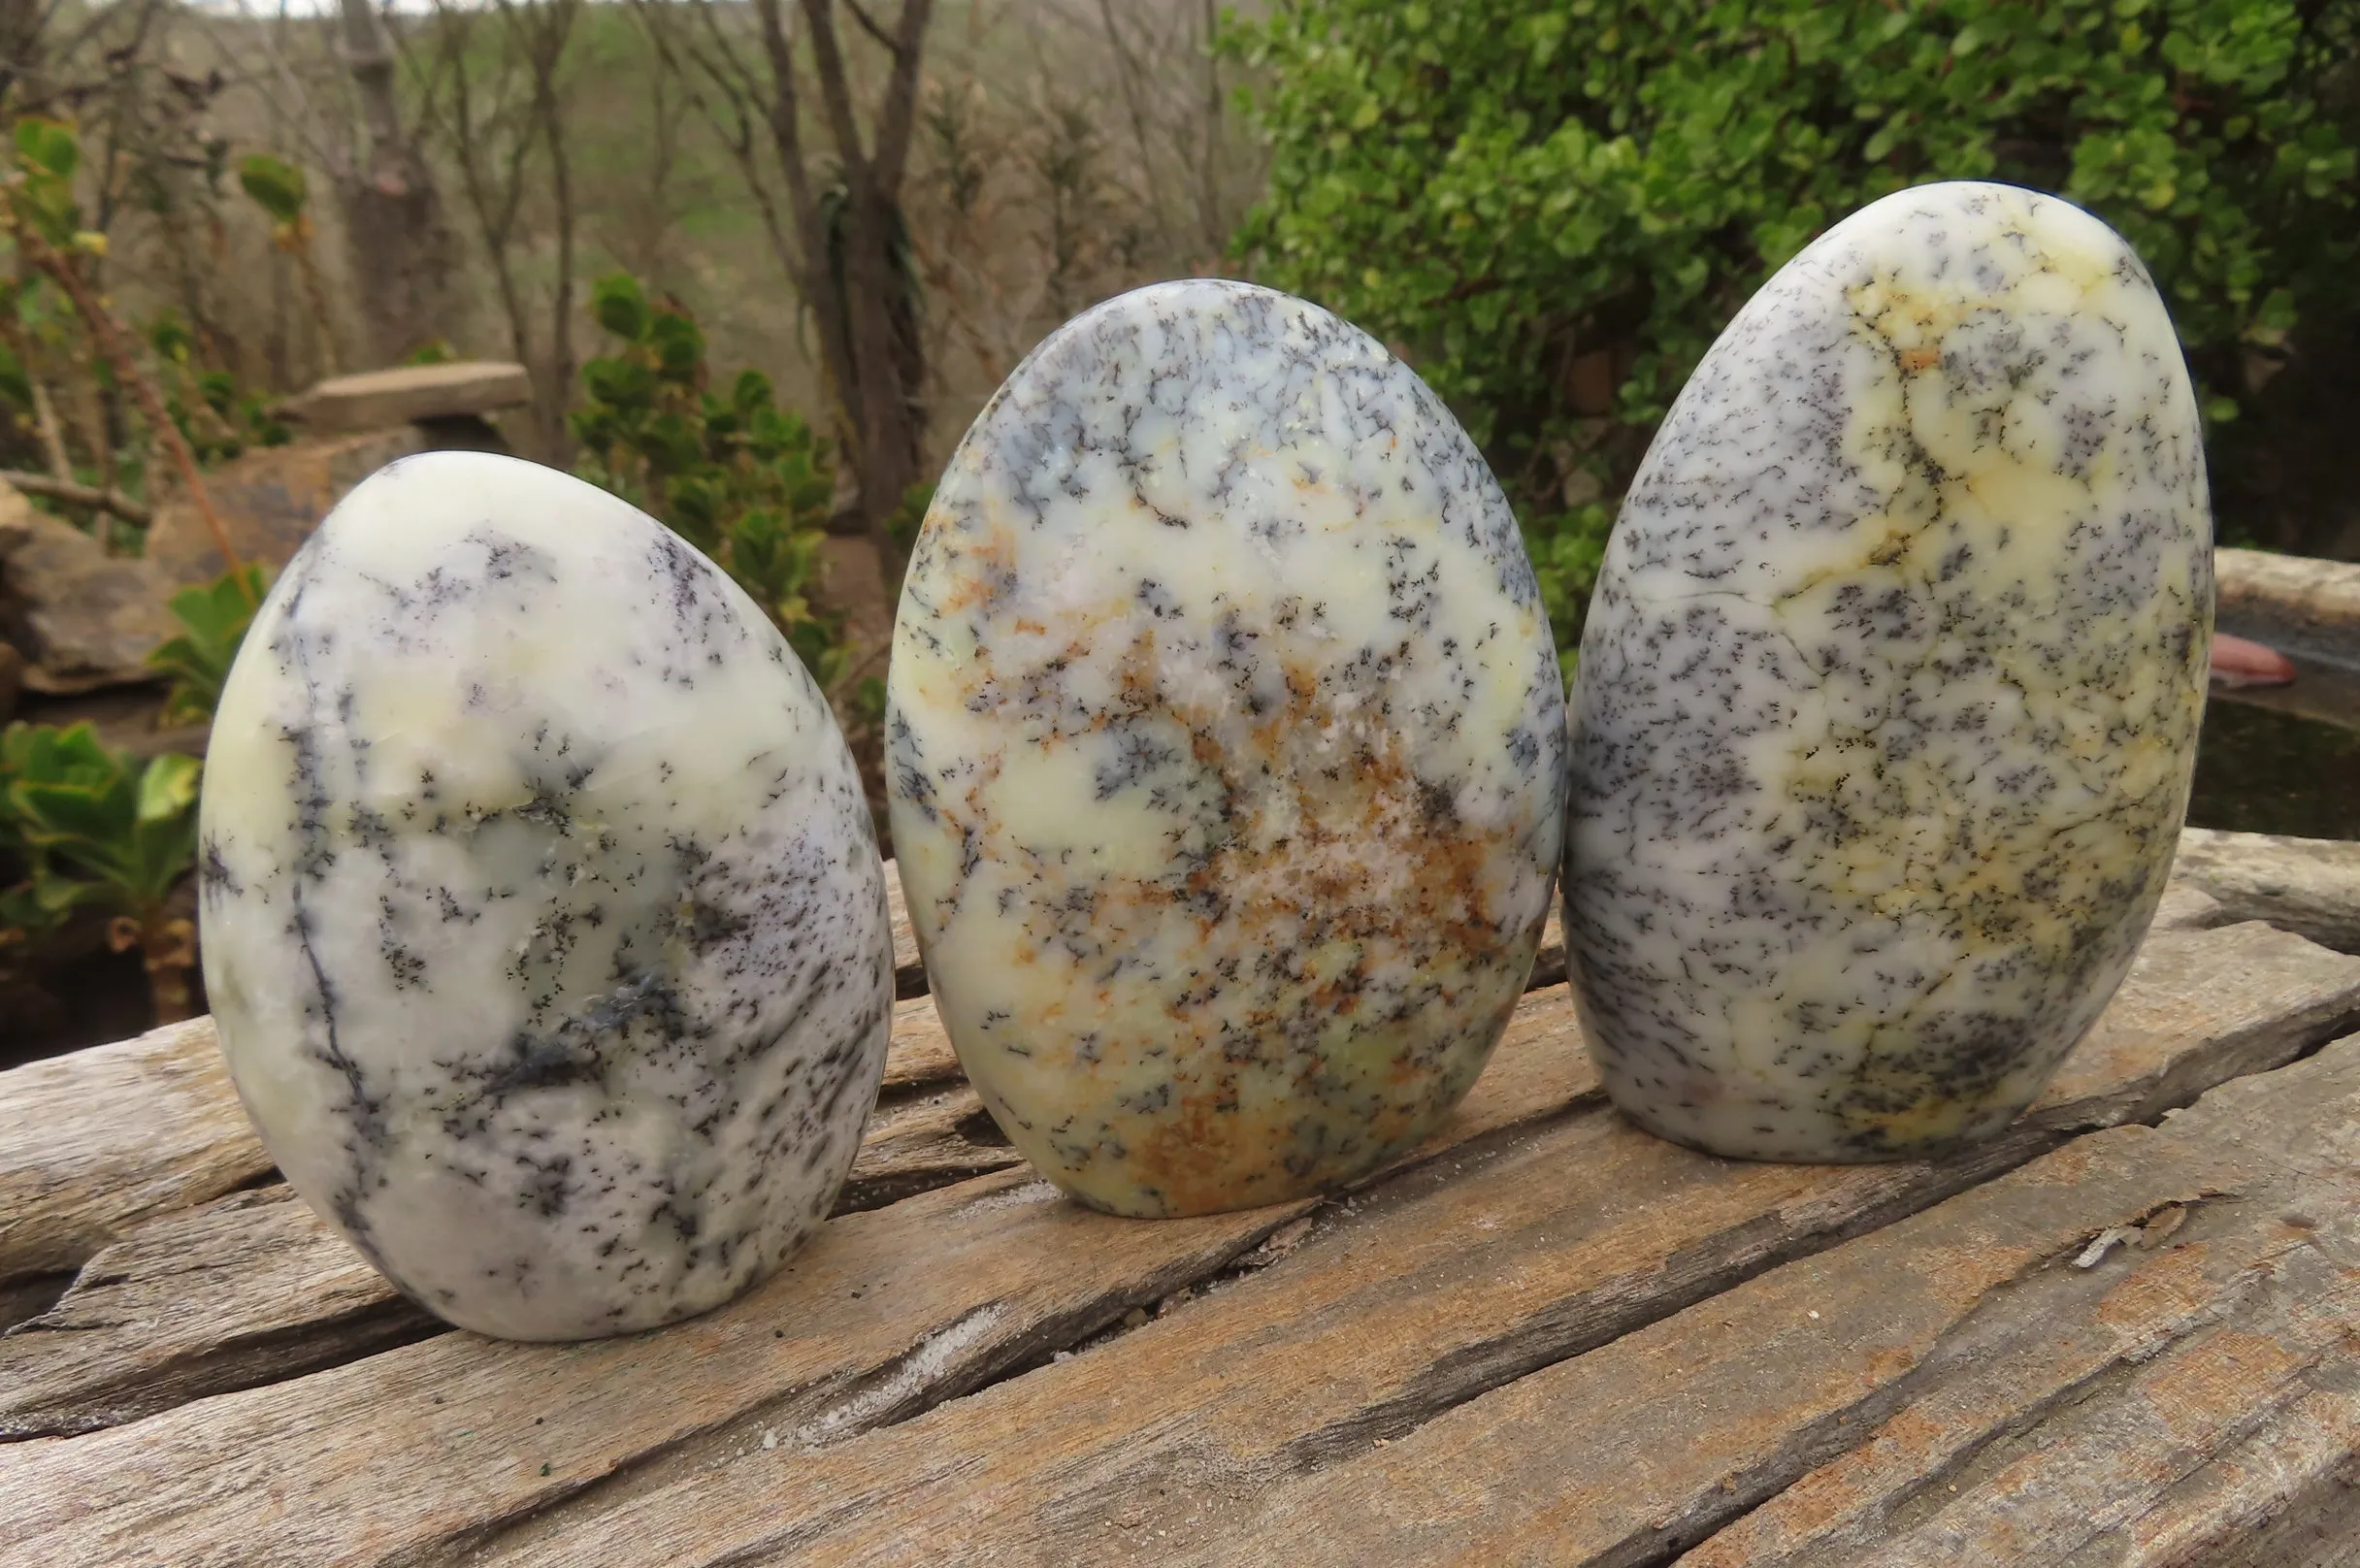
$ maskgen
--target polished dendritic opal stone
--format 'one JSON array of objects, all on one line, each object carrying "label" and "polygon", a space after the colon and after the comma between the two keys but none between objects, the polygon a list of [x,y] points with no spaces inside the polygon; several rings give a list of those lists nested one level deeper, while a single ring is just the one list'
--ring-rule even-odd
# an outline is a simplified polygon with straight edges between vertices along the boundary
[{"label": "polished dendritic opal stone", "polygon": [[2101,221],[2060,200],[1999,184],[1953,182],[1892,194],[1840,223],[1778,273],[1717,341],[1656,436],[1619,518],[1585,629],[1576,694],[1565,888],[1568,950],[1586,1030],[1616,1103],[1649,1129],[1725,1156],[1812,1160],[1902,1158],[1990,1133],[2028,1105],[2120,984],[2161,895],[2189,789],[2212,616],[2209,504],[2196,401],[2165,306],[2132,250]]},{"label": "polished dendritic opal stone", "polygon": [[267,1146],[296,1190],[400,1287],[448,1322],[507,1338],[570,1339],[648,1327],[714,1307],[768,1272],[825,1218],[854,1158],[881,1075],[894,988],[882,869],[853,762],[821,693],[758,607],[706,559],[623,501],[559,473],[504,457],[451,453],[408,458],[377,473],[333,511],[271,591],[228,678],[213,730],[201,801],[200,899],[205,978],[232,1076]]},{"label": "polished dendritic opal stone", "polygon": [[969,1077],[1016,1148],[1085,1204],[1127,1215],[1166,1216],[1262,1204],[1346,1182],[1421,1140],[1465,1094],[1496,1042],[1535,959],[1561,840],[1564,739],[1561,683],[1532,572],[1503,495],[1462,431],[1415,375],[1366,335],[1303,301],[1240,283],[1201,279],[1139,289],[1069,321],[1019,367],[972,426],[936,491],[906,579],[895,638],[887,719],[893,833],[911,915],[944,1022]]}]

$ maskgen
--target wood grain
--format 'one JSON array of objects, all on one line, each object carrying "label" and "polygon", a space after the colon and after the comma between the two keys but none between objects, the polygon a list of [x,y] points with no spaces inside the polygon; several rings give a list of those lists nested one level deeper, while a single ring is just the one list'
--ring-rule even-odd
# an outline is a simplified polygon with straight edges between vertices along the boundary
[{"label": "wood grain", "polygon": [[897,997],[907,998],[923,995],[929,988],[913,928],[907,912],[903,890],[896,862],[889,860],[884,863],[891,940],[895,964]]},{"label": "wood grain", "polygon": [[883,1093],[962,1080],[964,1074],[932,997],[920,994],[896,1001],[891,1029],[892,1032],[882,1085]]},{"label": "wood grain", "polygon": [[2199,888],[2213,898],[2231,920],[2261,920],[2340,951],[2360,953],[2360,843],[2188,829],[2180,835],[2174,866],[2174,886]]},{"label": "wood grain", "polygon": [[[443,1325],[410,1304],[280,1182],[124,1226],[124,1237],[91,1258],[52,1308],[0,1336],[0,1439],[68,1434],[115,1425],[199,1397],[296,1377],[443,1331]],[[1021,1162],[954,1070],[946,1084],[934,1053],[948,1053],[930,1001],[922,997],[900,1005],[887,1077],[903,1088],[874,1113],[836,1212],[848,1214]]]},{"label": "wood grain", "polygon": [[2275,645],[2343,664],[2351,663],[2360,644],[2360,565],[2250,550],[2224,548],[2214,550],[2218,620],[2223,630],[2261,637]]},{"label": "wood grain", "polygon": [[114,1425],[213,1393],[282,1380],[443,1331],[441,1323],[398,1294],[352,1248],[325,1226],[282,1183],[152,1220],[92,1258],[55,1307],[0,1336],[0,1439],[71,1433]]},{"label": "wood grain", "polygon": [[[1290,1254],[1315,1200],[1209,1219],[1144,1223],[1085,1213],[1022,1172],[1002,1172],[836,1221],[777,1277],[717,1313],[657,1333],[574,1346],[508,1345],[455,1331],[289,1382],[218,1396],[112,1429],[0,1448],[0,1513],[32,1561],[204,1564],[415,1563],[444,1560],[499,1528],[574,1496],[624,1497],[745,1454],[839,1443],[1029,1365],[1226,1271],[1255,1270]],[[1456,1150],[1596,1104],[1596,1081],[1562,988],[1527,998],[1491,1069],[1410,1169],[1446,1165]],[[635,1548],[613,1561],[660,1561]]]},{"label": "wood grain", "polygon": [[[1757,1279],[1641,1332],[1455,1409],[1405,1438],[1280,1486],[1204,1524],[1179,1561],[1240,1560],[1239,1542],[1289,1539],[1303,1563],[1458,1562],[1595,1565],[1655,1563],[1736,1519],[1682,1561],[1685,1568],[1918,1568],[2078,1563],[2085,1548],[2109,1563],[2194,1564],[2250,1521],[2244,1517],[2360,1452],[2360,1392],[2349,1324],[2359,1304],[2360,1172],[2348,1157],[2360,1112],[2360,1039],[2300,1064],[2233,1084],[2156,1130],[2140,1126],[2093,1135],[1915,1218]],[[2158,1234],[2077,1268],[2093,1236],[2143,1225]],[[2265,1432],[2287,1448],[2273,1475],[2229,1473]],[[2288,1208],[2336,1213],[2314,1228],[2289,1226]]]},{"label": "wood grain", "polygon": [[[1852,1445],[1682,1560],[1691,1568],[2102,1562],[2181,1568],[2224,1561],[2297,1562],[2294,1539],[2338,1520],[2360,1450],[2360,1038],[2294,1066],[2229,1086],[2141,1140],[2119,1135],[2103,1150],[2115,1177],[2135,1173],[2150,1200],[2177,1199],[2145,1218],[2152,1245],[2140,1236],[2081,1269],[2087,1251],[1983,1295],[1907,1375],[1882,1380],[1903,1396],[1892,1414],[1855,1421]],[[2101,1234],[2126,1218],[2102,1221],[2083,1196],[2108,1174],[2096,1167],[2062,1173],[2075,1184],[2062,1202]],[[1861,1246],[1854,1266],[1907,1267],[1911,1236]],[[2252,1535],[2272,1519],[2284,1554],[2251,1555]],[[1980,1192],[1950,1205],[1964,1215],[1995,1206]]]},{"label": "wood grain", "polygon": [[231,1088],[210,1019],[201,1018],[121,1041],[0,1072],[0,1283],[76,1268],[144,1217],[207,1201],[266,1175],[273,1167]]},{"label": "wood grain", "polygon": [[879,1208],[920,1192],[1023,1164],[973,1090],[961,1081],[878,1104],[869,1121],[859,1155],[834,1211],[838,1215]]},{"label": "wood grain", "polygon": [[1708,1159],[1645,1136],[1595,1105],[1458,1151],[1324,1212],[1294,1255],[1102,1348],[982,1390],[917,1420],[808,1454],[754,1453],[639,1496],[581,1498],[489,1542],[485,1562],[557,1564],[637,1554],[674,1563],[921,1560],[944,1550],[1028,1561],[1095,1562],[1114,1549],[1175,1552],[1218,1499],[1242,1500],[1410,1433],[1465,1400],[1616,1341],[1754,1277],[1928,1207],[2088,1129],[2155,1116],[2230,1077],[2278,1065],[2360,1018],[2360,963],[2254,925],[2211,931],[2157,933],[2107,1019],[2049,1097],[1999,1140],[1948,1163],[1839,1168],[1746,1164]]},{"label": "wood grain", "polygon": [[[0,1288],[78,1268],[144,1218],[197,1204],[268,1177],[275,1168],[236,1099],[209,1019],[200,1018],[133,1039],[0,1072]],[[892,1118],[897,1094],[959,1082],[964,1075],[924,983],[894,866],[887,863],[887,887],[895,914],[894,940],[903,997],[896,1003],[879,1117]],[[854,1205],[868,1207],[940,1182],[1005,1166],[1016,1160],[982,1123],[963,1124],[964,1110],[949,1123],[973,1126],[976,1137],[934,1142],[910,1128],[898,1155],[874,1148],[852,1179]],[[1554,964],[1562,979],[1561,935]]]},{"label": "wood grain", "polygon": [[[210,1018],[198,1018],[127,1040],[0,1072],[0,1287],[32,1277],[73,1271],[146,1218],[201,1203],[269,1177],[275,1168],[235,1095]],[[956,1081],[961,1074],[932,1001],[919,997],[898,1003],[884,1077],[890,1091]],[[996,1167],[989,1160],[958,1172]]]},{"label": "wood grain", "polygon": [[2233,916],[2210,894],[2191,884],[2179,879],[2168,884],[2150,927],[2150,931],[2209,929],[2237,922],[2239,917]]}]

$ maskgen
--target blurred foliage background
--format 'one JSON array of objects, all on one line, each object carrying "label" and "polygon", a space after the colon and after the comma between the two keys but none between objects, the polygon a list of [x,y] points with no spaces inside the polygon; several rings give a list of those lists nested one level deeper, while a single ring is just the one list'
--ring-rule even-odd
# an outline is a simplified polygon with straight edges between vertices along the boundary
[{"label": "blurred foliage background", "polygon": [[[306,444],[286,399],[336,373],[466,357],[523,364],[532,401],[499,417],[497,441],[605,485],[662,517],[732,572],[823,681],[878,797],[881,673],[900,572],[941,463],[991,391],[1046,331],[1102,298],[1159,278],[1242,275],[1308,297],[1375,333],[1428,379],[1481,443],[1518,508],[1568,664],[1616,506],[1671,398],[1722,325],[1773,270],[1853,208],[1931,178],[1997,178],[2065,194],[2125,233],[2164,288],[2201,386],[2223,539],[2360,560],[2360,494],[2347,463],[2360,402],[2360,0],[59,0],[0,10],[0,476],[102,571],[141,556],[159,517],[197,505],[231,572],[159,599],[137,699],[29,694],[0,747],[0,1054],[16,1028],[110,1038],[132,1017],[57,1021],[60,995],[138,995],[146,1018],[197,1006],[186,842],[205,722],[272,565],[239,560],[207,499],[208,474],[253,479]],[[12,716],[27,602],[0,524],[0,722]]]},{"label": "blurred foliage background", "polygon": [[1519,506],[1562,644],[1571,646],[1619,494],[1672,398],[1721,328],[1767,276],[1833,221],[1879,196],[1934,178],[1992,179],[2059,192],[2098,213],[2130,239],[2165,292],[2201,386],[2229,531],[2321,549],[2239,492],[2273,433],[2240,443],[2262,394],[2303,346],[2336,359],[2349,420],[2349,340],[2360,241],[2360,5],[2348,0],[1299,0],[1231,28],[1227,45],[1262,84],[1254,106],[1272,157],[1268,193],[1238,231],[1236,251],[1264,280],[1318,300],[1388,340],[1430,380],[1485,447]]}]

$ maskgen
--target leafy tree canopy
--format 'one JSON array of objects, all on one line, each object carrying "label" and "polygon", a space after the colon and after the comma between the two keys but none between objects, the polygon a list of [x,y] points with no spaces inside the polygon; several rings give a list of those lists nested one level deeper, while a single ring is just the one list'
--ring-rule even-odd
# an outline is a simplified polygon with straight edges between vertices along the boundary
[{"label": "leafy tree canopy", "polygon": [[2166,292],[2214,421],[2235,417],[2250,350],[2270,354],[2311,313],[2350,309],[2360,133],[2360,0],[1291,0],[1261,21],[1232,24],[1229,46],[1261,65],[1264,84],[1255,108],[1275,147],[1270,193],[1236,240],[1261,276],[1367,327],[1411,359],[1482,442],[1519,506],[1561,643],[1570,648],[1618,494],[1672,398],[1721,328],[1769,274],[1836,219],[1883,194],[1934,178],[1995,179],[2056,191],[2094,211],[2127,236]]}]

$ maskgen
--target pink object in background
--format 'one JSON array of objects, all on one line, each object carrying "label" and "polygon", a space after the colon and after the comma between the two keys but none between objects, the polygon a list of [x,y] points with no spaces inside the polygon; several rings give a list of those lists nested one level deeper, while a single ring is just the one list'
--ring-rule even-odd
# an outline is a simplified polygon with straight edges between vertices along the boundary
[{"label": "pink object in background", "polygon": [[2297,676],[2294,667],[2283,655],[2262,644],[2228,635],[2216,634],[2212,640],[2211,658],[2211,683],[2216,686],[2235,688],[2287,685]]}]

